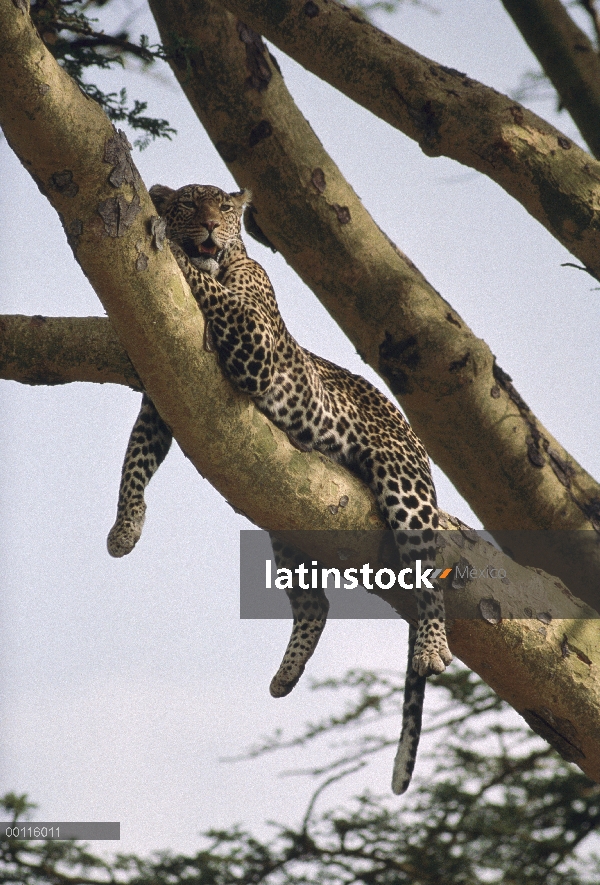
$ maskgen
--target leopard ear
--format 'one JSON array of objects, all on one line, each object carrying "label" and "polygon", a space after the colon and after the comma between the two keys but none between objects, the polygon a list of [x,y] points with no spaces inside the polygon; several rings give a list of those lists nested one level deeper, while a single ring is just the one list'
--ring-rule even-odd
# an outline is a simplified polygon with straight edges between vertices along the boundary
[{"label": "leopard ear", "polygon": [[176,191],[167,186],[156,184],[150,188],[149,193],[156,209],[159,215],[163,214],[167,201]]},{"label": "leopard ear", "polygon": [[252,195],[251,190],[243,189],[241,191],[232,193],[229,194],[239,216],[241,216],[245,206],[251,203]]}]

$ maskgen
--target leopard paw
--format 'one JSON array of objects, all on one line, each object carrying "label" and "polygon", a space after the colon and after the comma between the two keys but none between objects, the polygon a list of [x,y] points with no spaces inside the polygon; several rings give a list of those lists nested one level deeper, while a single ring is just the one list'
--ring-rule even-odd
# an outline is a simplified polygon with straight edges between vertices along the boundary
[{"label": "leopard paw", "polygon": [[433,649],[431,650],[424,650],[420,653],[415,654],[412,660],[413,669],[421,676],[428,676],[443,673],[447,666],[452,660],[452,656],[448,649]]},{"label": "leopard paw", "polygon": [[107,537],[107,548],[109,553],[112,557],[119,558],[124,556],[131,552],[141,536],[142,530],[144,523],[146,506],[144,502],[142,505],[138,506],[136,513],[126,517],[121,516],[117,518]]},{"label": "leopard paw", "polygon": [[412,661],[413,669],[421,676],[427,676],[442,673],[452,661],[452,655],[447,644],[444,622],[436,620],[426,620],[419,624],[415,646],[415,651]]},{"label": "leopard paw", "polygon": [[290,693],[298,682],[304,671],[307,662],[313,654],[326,623],[326,609],[323,617],[312,619],[301,619],[295,620],[290,639],[287,648],[280,666],[270,685],[270,692],[273,697],[283,697]]}]

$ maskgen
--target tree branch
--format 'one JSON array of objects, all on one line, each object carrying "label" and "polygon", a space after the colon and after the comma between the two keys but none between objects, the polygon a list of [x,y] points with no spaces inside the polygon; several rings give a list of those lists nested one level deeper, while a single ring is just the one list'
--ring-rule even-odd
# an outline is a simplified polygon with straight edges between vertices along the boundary
[{"label": "tree branch", "polygon": [[130,360],[120,344],[109,321],[101,317],[78,317],[8,316],[0,316],[0,378],[32,385],[52,385],[73,382],[115,383],[141,390],[142,386]]},{"label": "tree branch", "polygon": [[575,23],[560,0],[502,0],[504,6],[512,18],[559,95],[562,104],[568,111],[594,155],[600,158],[600,58],[588,37]]},{"label": "tree branch", "polygon": [[[364,358],[391,386],[428,451],[488,528],[600,528],[600,486],[583,470],[542,425],[521,398],[486,346],[377,226],[297,108],[260,37],[223,10],[221,5],[200,0],[149,0],[174,71],[197,114],[239,184],[252,189],[260,227],[329,310]],[[566,467],[565,476],[551,457],[554,452]]]},{"label": "tree branch", "polygon": [[[154,248],[148,222],[152,212],[150,201],[124,147],[98,106],[86,99],[53,60],[37,36],[28,17],[10,0],[0,0],[0,119],[7,138],[62,218],[78,259],[97,292],[143,383],[191,460],[232,503],[246,507],[250,518],[260,525],[282,529],[306,528],[371,529],[383,525],[367,488],[340,467],[316,454],[299,454],[276,428],[222,377],[213,354],[202,351],[203,319],[171,255]],[[578,762],[591,777],[600,778],[600,683],[596,676],[600,659],[591,612],[556,581],[549,583],[551,597],[564,620],[544,618],[543,634],[527,620],[481,620],[480,610],[482,583],[460,595],[466,611],[449,626],[453,647],[491,683]],[[510,614],[513,599],[531,599],[536,612],[541,575],[514,563],[500,592]],[[344,494],[349,504],[333,513],[329,506]],[[457,551],[448,546],[441,555],[457,558]],[[470,557],[477,565],[478,547],[474,541]]]},{"label": "tree branch", "polygon": [[580,4],[588,14],[592,22],[596,36],[596,42],[597,46],[600,45],[600,13],[597,7],[596,0],[580,0]]},{"label": "tree branch", "polygon": [[596,210],[600,197],[600,165],[558,130],[511,99],[457,71],[425,58],[357,16],[350,8],[328,0],[306,3],[302,0],[274,4],[266,0],[227,0],[226,7],[305,67],[419,143],[427,156],[448,156],[489,176],[517,200],[600,280],[600,216]]}]

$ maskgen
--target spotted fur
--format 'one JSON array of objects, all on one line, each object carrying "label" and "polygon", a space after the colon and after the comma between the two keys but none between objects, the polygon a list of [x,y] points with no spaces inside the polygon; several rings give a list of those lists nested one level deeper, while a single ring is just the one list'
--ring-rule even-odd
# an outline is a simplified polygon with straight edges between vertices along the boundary
[{"label": "spotted fur", "polygon": [[[221,366],[234,385],[251,396],[259,409],[302,451],[317,450],[356,473],[373,491],[386,524],[393,531],[401,561],[410,566],[417,558],[435,566],[435,544],[438,521],[436,498],[426,451],[400,412],[368,381],[302,348],[290,335],[279,312],[271,283],[264,269],[248,256],[240,234],[240,218],[250,195],[247,191],[229,194],[213,186],[190,185],[175,191],[157,184],[150,192],[159,214],[165,218],[171,248],[206,319],[208,339],[217,352]],[[392,779],[394,792],[403,792],[409,784],[416,756],[426,676],[443,671],[452,658],[446,641],[442,590],[417,591],[418,629],[411,628],[402,731]],[[168,451],[172,436],[146,395],[131,435],[122,472],[117,519],[108,537],[108,549],[112,556],[126,555],[140,538],[145,513],[144,488]],[[328,604],[322,591],[303,591],[297,586],[289,594],[294,620],[291,639],[270,691],[275,696],[284,696],[295,686],[318,641],[326,621]],[[278,564],[297,561],[298,552],[276,541],[273,546]]]}]

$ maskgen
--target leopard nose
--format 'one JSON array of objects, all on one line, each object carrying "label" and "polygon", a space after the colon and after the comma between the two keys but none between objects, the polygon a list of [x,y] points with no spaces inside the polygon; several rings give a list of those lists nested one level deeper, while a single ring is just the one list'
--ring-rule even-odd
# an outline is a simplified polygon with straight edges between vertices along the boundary
[{"label": "leopard nose", "polygon": [[203,226],[207,229],[210,234],[213,230],[219,226],[219,222],[215,221],[204,221]]}]

